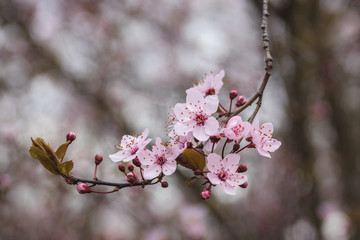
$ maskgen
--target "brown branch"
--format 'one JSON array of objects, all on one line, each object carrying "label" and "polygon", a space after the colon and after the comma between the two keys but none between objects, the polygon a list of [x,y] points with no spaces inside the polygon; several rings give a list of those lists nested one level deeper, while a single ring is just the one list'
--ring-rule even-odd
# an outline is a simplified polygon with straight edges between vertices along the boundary
[{"label": "brown branch", "polygon": [[134,184],[128,183],[120,183],[108,182],[99,180],[95,180],[83,179],[74,177],[71,177],[66,179],[66,181],[70,184],[76,184],[81,182],[85,183],[89,183],[97,185],[113,186],[119,188],[117,189],[127,188],[125,187],[142,186],[155,184],[151,182],[153,181],[151,180],[147,180],[139,182],[133,183]]},{"label": "brown branch", "polygon": [[247,108],[248,107],[257,99],[258,99],[256,108],[248,120],[251,124],[252,123],[260,108],[262,104],[262,96],[268,81],[272,73],[273,64],[273,60],[271,56],[269,44],[269,38],[267,24],[268,26],[268,18],[270,15],[268,11],[268,4],[269,0],[263,0],[262,22],[261,24],[262,34],[262,38],[263,46],[265,54],[265,74],[260,87],[258,91],[248,100],[246,104],[239,108],[237,110],[230,114],[229,118],[237,115]]}]

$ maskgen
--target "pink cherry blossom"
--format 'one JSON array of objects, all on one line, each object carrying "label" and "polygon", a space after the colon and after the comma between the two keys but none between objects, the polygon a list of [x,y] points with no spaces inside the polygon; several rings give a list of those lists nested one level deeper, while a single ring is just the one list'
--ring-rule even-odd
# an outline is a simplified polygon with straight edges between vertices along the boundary
[{"label": "pink cherry blossom", "polygon": [[251,131],[252,127],[250,123],[248,122],[243,122],[241,117],[239,116],[233,116],[228,122],[226,126],[223,130],[223,132],[227,138],[234,140],[239,140],[239,139],[244,137],[245,136]]},{"label": "pink cherry blossom", "polygon": [[281,146],[281,142],[275,139],[272,139],[273,131],[273,126],[271,123],[267,123],[263,124],[259,129],[259,121],[257,120],[253,123],[251,132],[252,142],[255,146],[259,154],[266,157],[271,158],[270,153],[270,152],[274,152],[276,150]]},{"label": "pink cherry blossom", "polygon": [[145,149],[139,153],[139,159],[142,164],[146,165],[144,172],[144,179],[152,179],[162,173],[165,175],[170,175],[175,172],[177,164],[175,160],[180,153],[178,146],[171,143],[165,147],[160,138],[156,138],[156,144],[152,147],[152,151],[147,150]]},{"label": "pink cherry blossom", "polygon": [[174,109],[174,113],[176,117],[177,122],[174,127],[175,133],[180,136],[186,136],[190,132],[192,132],[194,137],[200,141],[205,141],[211,136],[217,133],[219,126],[218,121],[214,117],[210,116],[215,113],[217,110],[219,102],[218,96],[214,95],[208,96],[204,98],[201,93],[195,90],[187,91],[186,103],[179,103],[175,105]]},{"label": "pink cherry blossom", "polygon": [[236,172],[238,168],[239,164],[240,156],[237,154],[229,154],[223,159],[218,155],[214,153],[208,154],[207,161],[208,159],[207,167],[210,172],[207,176],[209,180],[212,184],[216,185],[220,184],[224,192],[231,195],[235,195],[235,187],[244,183],[247,181],[247,177],[245,175]]},{"label": "pink cherry blossom", "polygon": [[109,155],[110,159],[115,162],[123,161],[126,162],[133,160],[134,158],[138,156],[139,152],[141,152],[145,147],[151,140],[152,139],[147,139],[149,132],[150,131],[146,128],[142,134],[140,136],[136,137],[130,135],[126,135],[122,137],[122,139],[120,143],[117,147],[122,149],[114,154]]},{"label": "pink cherry blossom", "polygon": [[217,95],[219,91],[223,85],[223,81],[222,80],[225,74],[224,70],[221,70],[219,73],[214,76],[215,75],[211,74],[207,75],[205,79],[203,81],[199,81],[198,85],[191,88],[186,91],[187,92],[193,89],[195,89],[201,93],[205,96],[212,95]]}]

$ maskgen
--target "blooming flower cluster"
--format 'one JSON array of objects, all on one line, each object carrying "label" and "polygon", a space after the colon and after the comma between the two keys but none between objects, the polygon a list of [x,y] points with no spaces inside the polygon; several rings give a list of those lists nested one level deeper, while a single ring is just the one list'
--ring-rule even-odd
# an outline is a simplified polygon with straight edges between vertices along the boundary
[{"label": "blooming flower cluster", "polygon": [[[177,166],[181,165],[194,171],[196,178],[203,179],[204,190],[201,194],[202,199],[210,198],[212,186],[220,185],[224,192],[231,195],[235,194],[237,185],[246,189],[248,179],[243,173],[248,170],[245,164],[240,164],[240,152],[245,149],[255,148],[261,156],[271,158],[270,153],[280,148],[281,142],[272,138],[273,132],[273,126],[270,122],[259,126],[259,119],[252,124],[233,113],[247,102],[244,96],[239,96],[236,90],[229,91],[230,104],[227,110],[219,101],[218,94],[223,85],[224,69],[217,74],[209,74],[195,86],[187,90],[186,103],[176,103],[171,114],[169,137],[170,141],[164,142],[158,137],[150,150],[145,148],[152,141],[148,138],[149,132],[147,128],[139,137],[127,135],[123,136],[119,145],[120,151],[110,155],[110,159],[115,162],[131,162],[139,169],[138,173],[133,172],[134,167],[130,164],[126,179],[131,179],[136,182],[141,179],[136,175],[140,174],[143,181],[160,182],[164,188],[169,184],[161,179],[166,176],[173,174],[176,170]],[[126,174],[125,165],[121,163],[118,168]],[[242,148],[241,144],[243,139],[247,140]]]}]

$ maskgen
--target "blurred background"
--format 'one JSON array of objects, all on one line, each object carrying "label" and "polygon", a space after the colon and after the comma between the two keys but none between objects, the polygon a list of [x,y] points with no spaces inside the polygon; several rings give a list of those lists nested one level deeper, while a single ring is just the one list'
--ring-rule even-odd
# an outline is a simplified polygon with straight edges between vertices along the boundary
[{"label": "blurred background", "polygon": [[[265,91],[263,106],[258,115],[261,123],[272,122],[275,128],[274,137],[282,142],[281,148],[268,159],[261,157],[250,149],[241,153],[241,161],[248,165],[249,187],[245,189],[239,188],[235,196],[229,196],[216,187],[211,199],[204,201],[200,198],[201,186],[184,187],[184,182],[191,172],[179,167],[176,175],[168,177],[169,188],[156,187],[125,189],[111,195],[79,194],[74,186],[68,185],[60,178],[51,174],[29,155],[30,137],[42,137],[55,148],[64,142],[66,133],[71,130],[77,134],[77,140],[70,146],[67,157],[75,162],[73,175],[92,179],[94,155],[98,153],[105,157],[97,175],[103,180],[125,182],[124,177],[107,156],[116,151],[115,146],[123,135],[142,131],[148,126],[151,139],[159,136],[166,140],[165,128],[169,107],[178,102],[185,102],[185,90],[210,72],[225,70],[224,86],[220,92],[221,102],[228,103],[228,91],[234,89],[249,98],[258,88],[264,73],[264,67],[260,25],[262,1],[236,0],[160,1],[78,0],[0,0],[0,239],[125,239],[165,240],[170,239],[270,239],[303,240],[324,239],[333,240],[360,239],[360,159],[359,155],[360,59],[360,2],[356,0],[272,0],[270,8],[269,31],[274,67],[273,75]],[[240,115],[247,119],[252,108]]]}]

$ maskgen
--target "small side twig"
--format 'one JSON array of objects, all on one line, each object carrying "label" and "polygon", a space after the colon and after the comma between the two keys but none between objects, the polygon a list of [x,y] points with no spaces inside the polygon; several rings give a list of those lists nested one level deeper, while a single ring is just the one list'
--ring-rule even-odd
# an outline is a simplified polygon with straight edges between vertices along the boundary
[{"label": "small side twig", "polygon": [[270,15],[268,10],[268,6],[269,0],[263,0],[262,21],[261,25],[262,33],[262,37],[263,47],[265,54],[265,74],[263,78],[262,83],[260,87],[256,93],[247,101],[247,103],[242,106],[232,113],[231,113],[229,117],[236,116],[248,107],[257,99],[258,99],[256,108],[248,120],[251,124],[252,123],[258,112],[262,104],[262,100],[263,94],[264,91],[268,81],[272,73],[273,64],[273,60],[271,56],[269,42],[268,27],[267,29],[268,23],[268,19]]}]

